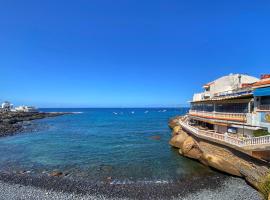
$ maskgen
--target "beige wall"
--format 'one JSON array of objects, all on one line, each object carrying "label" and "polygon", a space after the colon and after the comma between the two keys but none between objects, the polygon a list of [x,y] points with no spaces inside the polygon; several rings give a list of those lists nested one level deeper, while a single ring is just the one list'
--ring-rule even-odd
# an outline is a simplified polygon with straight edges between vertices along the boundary
[{"label": "beige wall", "polygon": [[208,92],[198,93],[194,94],[193,99],[193,101],[196,101],[203,100],[205,95],[212,97],[217,93],[220,93],[228,91],[234,90],[240,87],[239,82],[239,75],[241,76],[241,84],[246,83],[253,83],[258,81],[260,79],[250,76],[241,74],[229,74],[231,75],[224,76],[220,78],[215,80],[211,85],[210,83],[210,91]]},{"label": "beige wall", "polygon": [[231,74],[233,75],[224,76],[214,81],[214,83],[210,85],[210,92],[213,96],[213,94],[236,89],[240,87],[239,82],[239,75],[241,76],[241,84],[246,83],[253,83],[259,80],[259,79],[256,78],[251,76],[246,75],[235,74]]}]

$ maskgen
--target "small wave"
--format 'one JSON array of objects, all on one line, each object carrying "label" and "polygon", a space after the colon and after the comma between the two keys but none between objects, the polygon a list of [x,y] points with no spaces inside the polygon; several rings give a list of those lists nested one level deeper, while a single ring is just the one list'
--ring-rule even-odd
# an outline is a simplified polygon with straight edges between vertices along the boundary
[{"label": "small wave", "polygon": [[171,182],[168,180],[147,180],[139,181],[123,180],[114,180],[109,183],[112,185],[124,185],[139,184],[168,184]]}]

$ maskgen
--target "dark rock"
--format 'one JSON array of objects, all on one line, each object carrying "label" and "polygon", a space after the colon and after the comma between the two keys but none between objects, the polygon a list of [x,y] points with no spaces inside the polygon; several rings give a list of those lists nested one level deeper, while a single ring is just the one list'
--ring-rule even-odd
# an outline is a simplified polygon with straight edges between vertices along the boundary
[{"label": "dark rock", "polygon": [[151,136],[150,138],[154,140],[160,140],[161,138],[161,136],[157,135],[155,136]]},{"label": "dark rock", "polygon": [[22,122],[32,121],[31,120],[41,119],[49,117],[54,117],[66,114],[72,114],[70,113],[53,113],[39,112],[35,113],[21,112],[0,112],[0,137],[17,134],[23,131],[24,129],[25,123]]},{"label": "dark rock", "polygon": [[59,171],[54,171],[56,172],[53,172],[49,175],[51,176],[58,177],[63,175],[63,173]]}]

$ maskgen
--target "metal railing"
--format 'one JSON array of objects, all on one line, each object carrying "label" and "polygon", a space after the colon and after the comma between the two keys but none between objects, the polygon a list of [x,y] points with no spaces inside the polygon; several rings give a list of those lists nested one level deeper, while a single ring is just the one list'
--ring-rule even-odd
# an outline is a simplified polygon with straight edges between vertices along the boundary
[{"label": "metal railing", "polygon": [[188,122],[183,121],[179,120],[179,122],[182,127],[196,136],[202,136],[210,138],[216,140],[231,144],[240,147],[245,147],[254,145],[265,144],[270,144],[270,135],[268,136],[264,136],[249,138],[240,139],[238,138],[232,137],[228,135],[217,133],[214,132],[201,130],[192,126],[188,124]]},{"label": "metal railing", "polygon": [[194,110],[190,110],[189,113],[189,114],[194,115],[200,117],[210,118],[224,120],[228,120],[246,122],[247,120],[246,113],[228,113],[214,112],[198,111]]},{"label": "metal railing", "polygon": [[227,96],[225,97],[235,96],[239,96],[247,94],[251,94],[252,93],[252,89],[251,87],[248,87],[244,88],[240,88],[233,90],[229,90],[217,93],[216,93],[212,96],[217,97],[223,97]]},{"label": "metal railing", "polygon": [[246,139],[242,142],[244,142],[243,144],[246,146],[254,145],[263,144],[270,144],[270,135],[268,136],[263,136],[257,137]]}]

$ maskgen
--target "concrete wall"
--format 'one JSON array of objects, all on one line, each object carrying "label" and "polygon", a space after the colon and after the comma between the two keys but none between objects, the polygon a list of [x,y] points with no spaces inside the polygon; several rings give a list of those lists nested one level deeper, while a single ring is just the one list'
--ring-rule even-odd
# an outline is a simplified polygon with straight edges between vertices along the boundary
[{"label": "concrete wall", "polygon": [[[224,76],[212,82],[214,83],[210,84],[210,91],[206,91],[208,92],[194,94],[193,99],[193,101],[197,101],[205,99],[205,97],[210,97],[210,98],[214,96],[214,94],[237,89],[244,83],[253,83],[258,81],[259,79],[256,78],[251,76],[240,74],[229,74],[231,75]],[[239,84],[239,76],[241,76],[241,81]]]},{"label": "concrete wall", "polygon": [[233,75],[224,76],[214,81],[214,83],[210,85],[210,91],[211,95],[215,95],[213,94],[223,92],[225,91],[234,90],[240,87],[239,82],[239,76],[241,76],[241,84],[246,83],[253,83],[259,80],[259,79],[256,78],[251,76],[245,75],[235,74],[231,74]]}]

